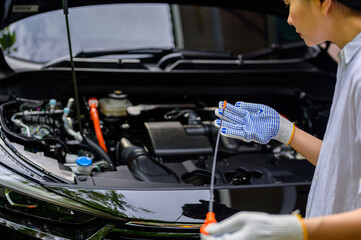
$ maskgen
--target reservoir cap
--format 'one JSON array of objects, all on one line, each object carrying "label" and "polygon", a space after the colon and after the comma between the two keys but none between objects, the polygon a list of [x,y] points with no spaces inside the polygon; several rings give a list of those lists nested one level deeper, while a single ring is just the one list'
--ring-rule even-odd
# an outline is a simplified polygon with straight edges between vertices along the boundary
[{"label": "reservoir cap", "polygon": [[92,159],[88,157],[84,156],[79,156],[76,160],[76,164],[82,166],[87,167],[85,166],[90,166],[92,163]]}]

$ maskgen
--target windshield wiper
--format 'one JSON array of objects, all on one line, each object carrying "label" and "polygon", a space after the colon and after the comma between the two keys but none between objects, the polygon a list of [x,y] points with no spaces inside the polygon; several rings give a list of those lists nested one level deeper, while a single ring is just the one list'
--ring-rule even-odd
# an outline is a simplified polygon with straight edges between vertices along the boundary
[{"label": "windshield wiper", "polygon": [[[158,65],[162,65],[161,62],[166,62],[172,59],[228,59],[231,57],[229,52],[225,52],[206,50],[181,49],[177,48],[135,48],[133,49],[107,50],[83,50],[78,53],[73,57],[78,58],[92,58],[110,55],[138,55],[142,58],[149,59],[151,58],[153,63],[157,63],[159,61]],[[117,56],[117,58],[122,58],[122,56]],[[129,56],[125,56],[124,58],[129,58]]]},{"label": "windshield wiper", "polygon": [[241,62],[245,60],[254,60],[258,59],[272,55],[281,53],[285,53],[287,51],[292,50],[292,53],[295,53],[295,49],[299,49],[303,54],[309,54],[310,50],[310,48],[302,41],[298,41],[296,42],[281,44],[273,44],[269,47],[249,52],[247,52],[243,54],[239,54],[237,58],[241,60]]},{"label": "windshield wiper", "polygon": [[161,69],[165,69],[165,67],[177,61],[178,60],[195,59],[200,60],[207,59],[220,60],[231,59],[231,54],[228,52],[209,51],[199,50],[182,50],[182,51],[171,53],[164,56],[158,61],[157,66],[157,67]]},{"label": "windshield wiper", "polygon": [[[74,56],[74,62],[76,67],[89,68],[106,68],[139,69],[144,69],[163,70],[172,64],[173,64],[179,60],[228,60],[232,59],[230,52],[213,51],[203,50],[195,50],[172,48],[137,48],[135,49],[105,50],[83,50]],[[55,67],[69,67],[69,56],[64,56],[66,57],[59,58],[47,63],[43,66],[44,68]]]},{"label": "windshield wiper", "polygon": [[75,55],[75,57],[86,58],[91,58],[103,56],[108,55],[112,55],[133,54],[144,54],[163,55],[171,53],[175,50],[172,48],[132,48],[130,49],[121,49],[101,50],[85,49],[79,52]]},{"label": "windshield wiper", "polygon": [[182,49],[176,48],[137,48],[133,49],[109,50],[83,50],[75,55],[76,58],[92,58],[110,55],[116,56],[115,58],[121,59],[130,58],[134,55],[134,58],[140,59],[144,63],[152,63],[157,65],[156,67],[160,69],[164,69],[171,64],[178,60],[193,59],[231,59],[231,55],[230,52],[226,52],[205,50]]}]

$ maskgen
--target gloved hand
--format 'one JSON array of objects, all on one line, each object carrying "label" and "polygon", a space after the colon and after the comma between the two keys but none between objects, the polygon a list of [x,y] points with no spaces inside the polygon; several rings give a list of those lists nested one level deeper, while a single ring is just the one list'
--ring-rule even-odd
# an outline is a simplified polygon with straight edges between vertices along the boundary
[{"label": "gloved hand", "polygon": [[209,235],[201,234],[201,239],[204,240],[304,240],[308,239],[308,235],[302,219],[299,215],[273,215],[265,213],[255,212],[240,212],[221,222],[208,225],[206,229]]},{"label": "gloved hand", "polygon": [[[237,138],[247,142],[251,141],[263,144],[269,143],[270,139],[275,139],[283,143],[288,145],[292,139],[294,131],[294,124],[282,116],[276,111],[266,105],[242,102],[240,101],[234,105],[227,103],[226,106],[222,125],[221,134],[227,137]],[[223,106],[223,101],[219,103],[219,109],[215,109],[215,113],[218,117],[222,118]],[[218,119],[214,123],[215,126],[219,127],[222,119]]]}]

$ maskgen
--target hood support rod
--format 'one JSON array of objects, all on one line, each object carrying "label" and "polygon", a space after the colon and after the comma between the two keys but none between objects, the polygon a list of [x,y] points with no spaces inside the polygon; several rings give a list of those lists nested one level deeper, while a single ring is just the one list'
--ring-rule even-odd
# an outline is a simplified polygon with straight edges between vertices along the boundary
[{"label": "hood support rod", "polygon": [[75,73],[71,41],[69,24],[68,15],[69,14],[68,7],[68,0],[62,0],[64,15],[65,15],[67,34],[69,49],[71,67],[72,75],[73,87],[75,99],[76,109],[80,135],[82,136],[83,141],[93,153],[108,161],[110,166],[109,166],[111,171],[116,171],[115,166],[108,154],[101,148],[95,143],[94,145],[92,140],[88,137],[84,135],[83,130],[81,123],[80,112],[80,105],[78,93],[77,83]]},{"label": "hood support rod", "polygon": [[79,126],[79,131],[82,136],[83,136],[83,131],[81,123],[80,112],[79,96],[78,95],[77,83],[75,74],[74,63],[73,58],[71,41],[69,24],[68,15],[69,14],[68,7],[68,0],[62,0],[63,10],[65,17],[66,22],[67,36],[69,48],[70,60],[72,75],[73,88],[74,92],[76,108],[78,124]]}]

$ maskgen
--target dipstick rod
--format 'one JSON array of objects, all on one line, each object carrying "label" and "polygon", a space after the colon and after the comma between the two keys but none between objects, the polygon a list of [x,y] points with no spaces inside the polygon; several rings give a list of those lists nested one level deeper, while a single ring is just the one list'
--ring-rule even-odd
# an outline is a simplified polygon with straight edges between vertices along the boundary
[{"label": "dipstick rod", "polygon": [[224,101],[223,105],[223,109],[221,119],[221,121],[216,141],[215,150],[213,160],[211,177],[210,190],[209,210],[207,214],[206,213],[206,218],[203,225],[201,226],[200,231],[201,234],[208,235],[208,231],[207,233],[206,228],[209,224],[215,223],[217,222],[215,216],[213,212],[213,200],[214,188],[214,184],[215,172],[217,155],[219,142],[221,129],[223,121],[224,113],[225,113],[226,101]]},{"label": "dipstick rod", "polygon": [[214,189],[214,183],[216,164],[217,157],[219,142],[220,138],[220,134],[222,126],[223,120],[226,104],[228,102],[224,101],[223,105],[223,109],[221,119],[220,125],[217,136],[213,159],[211,176],[210,191],[209,211],[209,212],[213,212],[213,207]]}]

